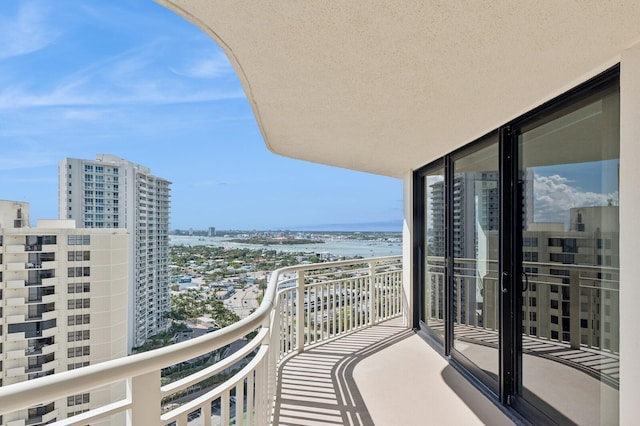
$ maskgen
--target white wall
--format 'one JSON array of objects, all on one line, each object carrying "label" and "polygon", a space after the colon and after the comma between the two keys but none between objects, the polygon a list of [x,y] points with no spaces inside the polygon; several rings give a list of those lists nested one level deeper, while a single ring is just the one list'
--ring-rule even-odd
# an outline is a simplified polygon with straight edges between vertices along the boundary
[{"label": "white wall", "polygon": [[640,250],[640,227],[639,223],[640,201],[640,192],[637,187],[640,180],[640,43],[622,53],[620,83],[621,87],[620,172],[620,335],[621,358],[620,365],[620,424],[637,424],[640,417],[640,334],[638,330],[638,305],[640,301],[640,281],[636,267]]}]

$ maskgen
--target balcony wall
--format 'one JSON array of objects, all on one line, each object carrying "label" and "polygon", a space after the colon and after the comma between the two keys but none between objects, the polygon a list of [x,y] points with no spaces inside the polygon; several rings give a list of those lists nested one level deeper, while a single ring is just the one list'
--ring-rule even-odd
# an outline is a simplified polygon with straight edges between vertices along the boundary
[{"label": "balcony wall", "polygon": [[8,280],[6,283],[6,288],[11,289],[17,289],[25,287],[25,280],[23,279],[21,280]]},{"label": "balcony wall", "polygon": [[5,265],[7,266],[7,271],[21,271],[26,269],[26,263],[24,262],[9,262]]},{"label": "balcony wall", "polygon": [[6,252],[9,253],[24,253],[25,251],[25,245],[23,244],[8,244],[6,247]]}]

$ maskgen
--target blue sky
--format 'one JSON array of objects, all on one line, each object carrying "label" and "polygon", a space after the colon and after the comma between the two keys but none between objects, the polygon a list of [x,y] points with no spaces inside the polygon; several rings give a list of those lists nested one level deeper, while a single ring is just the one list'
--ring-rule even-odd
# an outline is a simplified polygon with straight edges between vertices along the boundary
[{"label": "blue sky", "polygon": [[266,229],[307,228],[330,224],[393,223],[392,230],[398,230],[402,214],[402,181],[279,157],[266,149],[243,91],[230,64],[216,44],[194,26],[150,0],[115,0],[103,1],[67,0],[63,1],[0,1],[0,199],[26,201],[31,204],[31,219],[57,217],[57,164],[63,157],[94,158],[97,153],[110,153],[150,167],[153,174],[173,181],[171,228]]}]

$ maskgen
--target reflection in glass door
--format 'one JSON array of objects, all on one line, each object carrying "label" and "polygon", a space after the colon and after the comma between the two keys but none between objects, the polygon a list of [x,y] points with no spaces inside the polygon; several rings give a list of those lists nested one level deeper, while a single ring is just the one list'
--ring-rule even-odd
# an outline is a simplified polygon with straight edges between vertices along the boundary
[{"label": "reflection in glass door", "polygon": [[517,395],[559,424],[601,425],[618,424],[619,344],[619,282],[618,239],[619,95],[616,89],[593,96],[578,105],[573,105],[548,119],[530,124],[518,132],[519,165],[519,185],[522,204],[522,223],[521,336],[517,343],[519,376]]},{"label": "reflection in glass door", "polygon": [[440,167],[426,174],[423,178],[424,197],[425,201],[424,212],[424,257],[423,261],[424,269],[424,275],[421,292],[423,297],[422,304],[421,320],[440,341],[444,341],[445,295],[445,289],[446,285],[444,264],[446,244],[445,227],[445,190],[444,167]]},{"label": "reflection in glass door", "polygon": [[499,351],[498,320],[499,316],[498,285],[498,252],[500,219],[499,214],[499,153],[497,137],[492,137],[453,158],[452,209],[452,249],[453,265],[452,292],[453,356],[471,367],[479,378],[496,392],[498,382]]}]

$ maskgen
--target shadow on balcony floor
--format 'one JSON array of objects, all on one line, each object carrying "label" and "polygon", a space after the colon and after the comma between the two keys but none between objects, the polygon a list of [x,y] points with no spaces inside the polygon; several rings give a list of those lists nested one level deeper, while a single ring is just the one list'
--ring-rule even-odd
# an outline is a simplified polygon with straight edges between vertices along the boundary
[{"label": "shadow on balcony floor", "polygon": [[279,373],[281,378],[278,387],[278,397],[274,418],[275,425],[374,425],[373,421],[357,386],[353,379],[353,370],[360,361],[413,335],[412,331],[403,326],[399,320],[392,320],[373,327],[367,328],[334,340],[311,347],[299,355],[292,357],[281,365]]},{"label": "shadow on balcony floor", "polygon": [[414,425],[423,424],[474,425],[488,424],[497,425],[513,425],[512,421],[458,373],[449,366],[448,361],[438,354],[417,335],[402,324],[399,318],[380,324],[313,347],[283,363],[280,368],[280,378],[274,421],[278,425]]},{"label": "shadow on balcony floor", "polygon": [[[597,380],[601,381],[614,389],[619,389],[619,355],[609,352],[582,346],[578,349],[571,349],[570,344],[526,336],[523,339],[523,353],[542,358],[562,364],[582,372]],[[456,324],[456,336],[458,340],[473,344],[485,346],[491,348],[497,349],[499,337],[497,332],[469,326]],[[441,323],[431,327],[444,333],[444,328]]]}]

